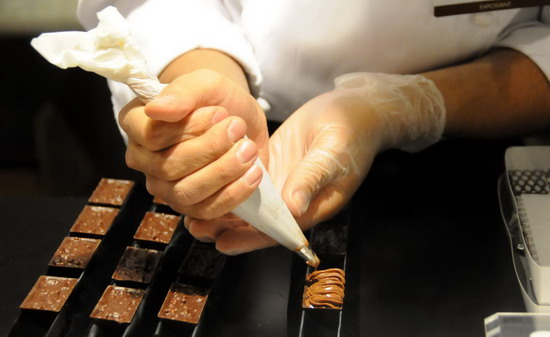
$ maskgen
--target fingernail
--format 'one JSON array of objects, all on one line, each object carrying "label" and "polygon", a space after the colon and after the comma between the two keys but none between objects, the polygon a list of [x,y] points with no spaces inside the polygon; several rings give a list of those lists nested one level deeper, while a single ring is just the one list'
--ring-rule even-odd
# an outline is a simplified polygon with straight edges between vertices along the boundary
[{"label": "fingernail", "polygon": [[211,120],[212,124],[216,124],[227,117],[228,115],[229,114],[225,111],[223,110],[219,110],[215,112]]},{"label": "fingernail", "polygon": [[299,213],[298,216],[300,216],[304,214],[307,210],[308,209],[310,200],[309,199],[305,192],[301,190],[299,190],[292,194],[292,199]]},{"label": "fingernail", "polygon": [[239,161],[243,164],[247,163],[258,155],[257,154],[256,148],[252,142],[248,140],[245,140],[240,146],[237,151],[236,155]]},{"label": "fingernail", "polygon": [[231,141],[234,142],[244,137],[246,130],[246,129],[242,122],[235,120],[233,121],[232,121],[228,129],[228,136]]},{"label": "fingernail", "polygon": [[254,185],[261,179],[262,175],[262,169],[255,165],[252,165],[244,175],[242,178],[245,183],[250,186]]}]

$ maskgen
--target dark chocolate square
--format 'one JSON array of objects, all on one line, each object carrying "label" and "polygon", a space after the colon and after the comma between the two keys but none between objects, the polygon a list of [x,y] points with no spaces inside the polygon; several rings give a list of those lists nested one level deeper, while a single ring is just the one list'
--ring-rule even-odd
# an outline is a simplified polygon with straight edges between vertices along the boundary
[{"label": "dark chocolate square", "polygon": [[225,256],[217,250],[213,244],[199,242],[195,241],[191,247],[190,251],[185,258],[179,271],[183,275],[195,277],[207,278],[211,279],[216,277],[221,270],[222,267],[225,260]]},{"label": "dark chocolate square", "polygon": [[96,305],[90,316],[90,317],[98,319],[114,321],[120,323],[130,323],[144,295],[144,290],[131,288],[121,287],[109,285]]},{"label": "dark chocolate square", "polygon": [[85,269],[100,243],[100,240],[94,239],[75,237],[65,237],[53,256],[49,263],[50,266]]},{"label": "dark chocolate square", "polygon": [[112,277],[113,279],[121,281],[130,281],[142,283],[149,283],[152,279],[156,268],[162,255],[162,252],[157,250],[134,247],[127,247]]},{"label": "dark chocolate square", "polygon": [[313,250],[318,254],[346,254],[347,246],[347,227],[344,222],[335,221],[339,219],[333,219],[333,221],[319,224],[313,228],[310,243]]},{"label": "dark chocolate square", "polygon": [[119,208],[86,205],[71,228],[69,232],[101,235],[105,235],[119,211]]},{"label": "dark chocolate square", "polygon": [[78,280],[73,278],[46,276],[41,275],[19,308],[25,309],[40,310],[59,312],[62,308],[75,286]]},{"label": "dark chocolate square", "polygon": [[135,239],[140,240],[158,242],[167,244],[169,243],[180,220],[180,216],[154,212],[147,212],[144,217],[139,226],[134,237]]},{"label": "dark chocolate square", "polygon": [[102,178],[90,197],[89,200],[90,203],[103,204],[113,205],[117,206],[121,206],[124,202],[131,190],[134,184],[134,182],[127,180],[112,179]]},{"label": "dark chocolate square", "polygon": [[202,288],[176,283],[174,283],[168,293],[158,314],[159,318],[189,323],[193,324],[197,324],[199,321],[208,297],[208,291]]}]

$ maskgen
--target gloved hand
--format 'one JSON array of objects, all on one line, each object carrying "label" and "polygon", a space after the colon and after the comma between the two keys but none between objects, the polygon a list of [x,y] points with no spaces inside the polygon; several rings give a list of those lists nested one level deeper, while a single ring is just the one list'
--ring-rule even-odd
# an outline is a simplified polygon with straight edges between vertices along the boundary
[{"label": "gloved hand", "polygon": [[[442,95],[431,80],[419,75],[393,75],[373,73],[355,73],[342,76],[335,80],[336,88],[309,101],[287,119],[270,139],[270,151],[269,170],[271,178],[280,189],[285,202],[304,230],[335,215],[349,200],[365,178],[376,154],[384,149],[401,148],[411,151],[417,151],[435,142],[441,137],[445,124],[445,107]],[[236,254],[273,245],[274,242],[245,223],[234,218],[224,217],[210,221],[186,219],[185,223],[192,233],[206,241],[215,241],[218,250],[230,254]]]},{"label": "gloved hand", "polygon": [[265,116],[256,101],[245,89],[218,73],[210,70],[198,70],[178,77],[172,82],[152,101],[145,106],[136,100],[125,107],[119,115],[120,126],[128,135],[126,161],[128,166],[145,173],[148,192],[166,201],[174,210],[196,218],[211,219],[228,213],[252,194],[262,178],[261,169],[253,164],[258,155],[267,163],[268,134]]},{"label": "gloved hand", "polygon": [[303,106],[284,123],[270,139],[270,160],[269,171],[273,180],[281,189],[283,198],[304,230],[335,215],[349,200],[365,178],[377,153],[385,149],[400,148],[409,151],[417,151],[434,143],[441,137],[445,124],[445,106],[442,95],[433,82],[420,75],[395,75],[376,73],[350,73],[335,79],[336,89],[313,99]]}]

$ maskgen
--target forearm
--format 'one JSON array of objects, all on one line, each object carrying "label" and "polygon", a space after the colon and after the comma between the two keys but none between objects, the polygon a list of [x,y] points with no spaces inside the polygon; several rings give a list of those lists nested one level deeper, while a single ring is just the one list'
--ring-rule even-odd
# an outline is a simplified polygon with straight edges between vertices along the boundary
[{"label": "forearm", "polygon": [[514,50],[503,49],[493,51],[485,56],[468,63],[422,74],[434,81],[444,96],[447,110],[447,119],[445,131],[446,136],[475,137],[501,137],[523,135],[550,128],[550,85],[547,79],[538,67],[526,56]]},{"label": "forearm", "polygon": [[169,83],[179,76],[197,69],[206,69],[215,70],[249,91],[248,83],[242,67],[232,58],[223,52],[211,49],[196,49],[181,55],[169,64],[162,72],[159,77],[161,82],[165,83]]}]

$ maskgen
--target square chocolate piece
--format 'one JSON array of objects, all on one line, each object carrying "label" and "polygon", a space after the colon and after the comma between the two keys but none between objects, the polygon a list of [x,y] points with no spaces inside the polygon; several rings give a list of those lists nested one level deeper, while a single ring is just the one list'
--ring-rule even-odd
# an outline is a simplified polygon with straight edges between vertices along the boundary
[{"label": "square chocolate piece", "polygon": [[157,250],[134,247],[127,247],[112,277],[113,279],[121,281],[130,281],[142,283],[149,283],[152,279],[156,268],[162,255],[162,252]]},{"label": "square chocolate piece", "polygon": [[131,288],[121,287],[109,285],[96,305],[90,316],[92,318],[113,321],[120,323],[130,323],[144,295],[144,290]]},{"label": "square chocolate piece", "polygon": [[100,240],[94,239],[75,237],[65,237],[53,256],[49,263],[49,266],[85,269],[100,243]]},{"label": "square chocolate piece", "polygon": [[347,227],[345,223],[336,221],[340,219],[336,218],[329,222],[324,222],[316,226],[312,231],[310,242],[312,249],[318,254],[346,254],[347,246]]},{"label": "square chocolate piece", "polygon": [[100,235],[105,235],[119,211],[119,208],[86,205],[71,228],[69,232]]},{"label": "square chocolate piece", "polygon": [[89,199],[89,203],[104,204],[119,206],[123,204],[134,184],[133,181],[126,180],[112,179],[102,178],[90,197]]},{"label": "square chocolate piece", "polygon": [[139,226],[133,239],[157,242],[167,244],[169,243],[180,220],[179,216],[161,213],[151,212],[147,212],[144,217]]},{"label": "square chocolate piece", "polygon": [[159,318],[189,323],[194,324],[198,324],[203,310],[207,300],[208,294],[207,290],[193,286],[174,283],[169,291],[161,308],[158,314]]},{"label": "square chocolate piece", "polygon": [[41,275],[19,308],[25,309],[40,310],[58,312],[60,311],[74,288],[78,280],[73,278],[47,276]]},{"label": "square chocolate piece", "polygon": [[191,247],[189,252],[185,258],[179,271],[181,275],[211,279],[215,278],[222,269],[226,256],[218,251],[213,244],[199,242],[195,241]]}]

